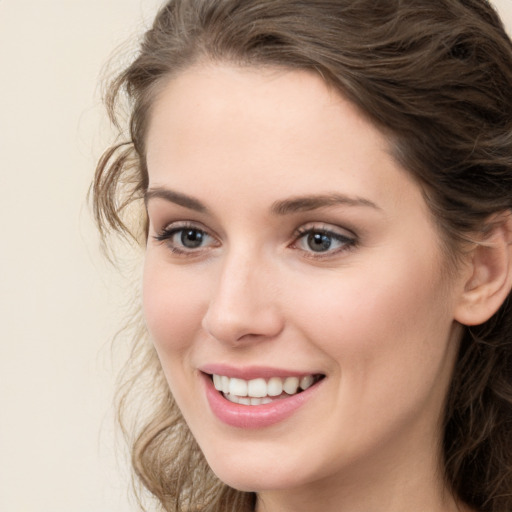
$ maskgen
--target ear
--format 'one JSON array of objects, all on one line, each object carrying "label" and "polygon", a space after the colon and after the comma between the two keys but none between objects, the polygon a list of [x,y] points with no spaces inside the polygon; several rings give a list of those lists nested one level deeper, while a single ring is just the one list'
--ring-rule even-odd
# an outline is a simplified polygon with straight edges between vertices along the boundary
[{"label": "ear", "polygon": [[510,293],[512,286],[512,211],[507,211],[492,216],[486,224],[481,240],[476,243],[468,255],[468,270],[464,284],[464,288],[455,312],[455,320],[464,325],[478,325],[483,323],[495,314]]}]

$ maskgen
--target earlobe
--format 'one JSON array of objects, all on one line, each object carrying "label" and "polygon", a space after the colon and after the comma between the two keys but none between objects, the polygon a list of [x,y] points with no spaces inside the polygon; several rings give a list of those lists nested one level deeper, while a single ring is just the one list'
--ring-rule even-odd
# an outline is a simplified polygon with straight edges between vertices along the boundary
[{"label": "earlobe", "polygon": [[483,323],[495,314],[510,292],[512,285],[512,212],[507,211],[493,216],[488,222],[481,241],[475,244],[468,256],[469,269],[462,293],[455,314],[455,320],[464,325],[478,325]]}]

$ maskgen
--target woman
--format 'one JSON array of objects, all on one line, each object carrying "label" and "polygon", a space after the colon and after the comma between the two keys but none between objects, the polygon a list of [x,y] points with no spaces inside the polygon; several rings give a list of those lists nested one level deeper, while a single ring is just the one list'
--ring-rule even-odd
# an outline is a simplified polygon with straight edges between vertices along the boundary
[{"label": "woman", "polygon": [[494,10],[484,0],[172,0],[161,9],[134,62],[113,82],[108,103],[113,120],[122,90],[127,92],[130,108],[130,137],[106,152],[98,167],[94,185],[94,208],[101,230],[129,233],[145,247],[143,288],[144,316],[150,342],[138,339],[144,359],[133,378],[132,391],[146,381],[147,392],[132,446],[135,473],[166,510],[347,511],[512,511],[512,358],[510,305],[512,218],[512,46]]}]

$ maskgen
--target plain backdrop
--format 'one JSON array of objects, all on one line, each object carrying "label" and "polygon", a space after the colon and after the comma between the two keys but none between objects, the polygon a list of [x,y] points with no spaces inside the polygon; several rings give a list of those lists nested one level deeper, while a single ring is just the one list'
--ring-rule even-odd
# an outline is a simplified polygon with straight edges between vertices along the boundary
[{"label": "plain backdrop", "polygon": [[[116,436],[114,432],[112,404],[116,363],[111,354],[110,341],[122,321],[122,311],[129,292],[123,279],[102,258],[86,198],[96,160],[109,139],[108,124],[103,113],[98,82],[103,66],[120,43],[135,42],[162,2],[155,0],[0,0],[0,455],[0,512],[127,512],[137,510],[129,496],[129,470],[121,449],[116,457]],[[512,30],[512,0],[494,0],[508,25]]]}]

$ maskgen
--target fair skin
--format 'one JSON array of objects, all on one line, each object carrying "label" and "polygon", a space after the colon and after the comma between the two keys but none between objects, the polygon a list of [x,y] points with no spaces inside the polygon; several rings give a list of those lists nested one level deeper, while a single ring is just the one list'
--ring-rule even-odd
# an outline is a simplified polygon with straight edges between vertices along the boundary
[{"label": "fair skin", "polygon": [[[462,330],[457,317],[463,313],[471,267],[449,271],[440,236],[417,183],[391,158],[389,141],[345,99],[327,88],[319,77],[305,72],[204,65],[189,69],[166,83],[155,99],[147,139],[149,231],[144,272],[144,308],[147,325],[173,395],[216,476],[234,488],[258,492],[258,511],[437,512],[463,510],[443,483],[440,445],[442,412]],[[271,405],[234,405],[212,386],[210,373],[233,377],[312,377],[314,383],[299,406],[283,416]]]}]

